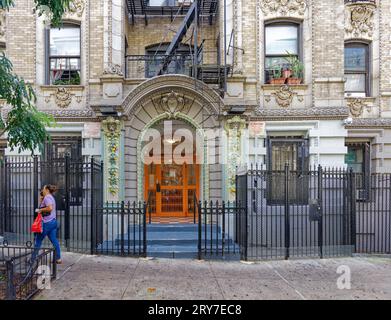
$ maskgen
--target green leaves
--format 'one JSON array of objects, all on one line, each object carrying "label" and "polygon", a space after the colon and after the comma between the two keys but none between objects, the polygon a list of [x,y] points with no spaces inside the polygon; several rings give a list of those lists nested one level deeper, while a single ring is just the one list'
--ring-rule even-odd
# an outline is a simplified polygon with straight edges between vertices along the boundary
[{"label": "green leaves", "polygon": [[[44,143],[50,138],[45,128],[55,125],[54,118],[38,110],[35,105],[36,99],[35,93],[31,85],[26,83],[23,79],[14,74],[12,64],[3,54],[0,58],[0,99],[4,99],[8,105],[12,107],[9,112],[6,119],[0,119],[0,136],[7,132],[8,140],[8,144],[11,149],[18,148],[19,152],[29,150],[34,154],[34,150],[42,148]],[[62,22],[62,18],[64,14],[68,9],[72,0],[34,0],[35,4],[35,8],[39,16],[45,14],[50,17],[52,26],[60,26]],[[0,0],[0,9],[8,9],[14,5],[14,0]]]},{"label": "green leaves", "polygon": [[8,144],[11,149],[18,148],[19,152],[28,150],[33,153],[37,148],[42,149],[44,143],[49,137],[46,128],[54,125],[54,118],[38,110],[35,106],[36,96],[34,91],[31,85],[26,83],[23,79],[14,74],[12,68],[12,64],[3,53],[0,57],[0,99],[4,99],[7,105],[13,106],[8,113],[6,120],[2,119],[0,123],[0,135],[7,132],[8,138]]},{"label": "green leaves", "polygon": [[[35,4],[35,8],[40,16],[44,14],[50,15],[51,19],[52,26],[60,26],[62,22],[62,18],[64,14],[69,8],[70,4],[73,0],[34,0]],[[0,9],[8,9],[14,5],[14,0],[0,0]]]}]

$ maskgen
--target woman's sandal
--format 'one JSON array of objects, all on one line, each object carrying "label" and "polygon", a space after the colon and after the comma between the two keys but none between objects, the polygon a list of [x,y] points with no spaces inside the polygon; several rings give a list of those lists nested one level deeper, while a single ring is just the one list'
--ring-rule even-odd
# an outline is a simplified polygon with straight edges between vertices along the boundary
[{"label": "woman's sandal", "polygon": [[60,259],[58,260],[56,260],[56,264],[62,264],[62,260]]}]

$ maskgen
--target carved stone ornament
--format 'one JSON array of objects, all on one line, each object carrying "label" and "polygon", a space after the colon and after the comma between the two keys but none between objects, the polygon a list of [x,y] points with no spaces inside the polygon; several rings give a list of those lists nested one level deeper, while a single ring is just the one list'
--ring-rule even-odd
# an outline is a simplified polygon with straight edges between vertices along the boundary
[{"label": "carved stone ornament", "polygon": [[114,64],[116,65],[110,65],[106,68],[105,69],[103,73],[105,75],[114,75],[123,77],[124,75],[122,71],[122,69],[120,65]]},{"label": "carved stone ornament", "polygon": [[67,13],[72,15],[73,14],[77,15],[78,17],[82,17],[85,7],[85,1],[83,0],[72,0],[69,5],[69,9]]},{"label": "carved stone ornament", "polygon": [[173,91],[172,92],[162,97],[160,103],[162,110],[167,113],[169,118],[173,118],[175,119],[179,113],[180,113],[184,110],[185,106],[185,102],[184,98],[177,93]]},{"label": "carved stone ornament", "polygon": [[297,93],[293,92],[289,85],[282,85],[279,90],[271,94],[275,96],[276,101],[280,107],[282,107],[286,108],[290,106],[293,100],[293,98],[296,94]]},{"label": "carved stone ornament", "polygon": [[356,4],[347,7],[346,29],[345,30],[347,36],[351,35],[352,37],[359,38],[363,38],[367,37],[371,38],[373,36],[374,24],[374,20],[375,6],[370,4]]},{"label": "carved stone ornament", "polygon": [[106,150],[108,178],[108,190],[112,196],[118,195],[119,189],[119,161],[120,157],[119,153],[120,145],[121,125],[120,121],[113,118],[114,117],[110,117],[102,122],[103,131],[106,139]]},{"label": "carved stone ornament", "polygon": [[261,8],[264,14],[267,15],[272,14],[276,14],[284,16],[292,14],[304,15],[307,5],[306,0],[261,0]]},{"label": "carved stone ornament", "polygon": [[235,195],[236,189],[236,168],[240,165],[241,151],[241,138],[242,132],[246,127],[246,121],[238,116],[236,116],[226,121],[225,127],[228,137],[228,165],[227,170],[229,198],[231,200],[233,200]]},{"label": "carved stone ornament", "polygon": [[365,107],[368,111],[370,109],[363,99],[355,99],[353,100],[348,102],[348,105],[351,115],[355,117],[360,117],[363,113]]},{"label": "carved stone ornament", "polygon": [[67,88],[63,87],[58,87],[55,94],[55,101],[57,105],[61,108],[68,108],[72,101],[72,95],[73,95]]}]

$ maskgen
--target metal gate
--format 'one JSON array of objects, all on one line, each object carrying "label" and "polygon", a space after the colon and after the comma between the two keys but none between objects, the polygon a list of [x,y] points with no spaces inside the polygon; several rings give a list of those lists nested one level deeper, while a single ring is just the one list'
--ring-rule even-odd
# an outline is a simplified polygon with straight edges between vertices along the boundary
[{"label": "metal gate", "polygon": [[6,157],[0,168],[1,176],[1,209],[0,213],[2,222],[0,231],[7,243],[23,245],[32,240],[30,229],[34,216],[34,209],[38,207],[38,199],[40,188],[46,184],[53,184],[57,186],[58,190],[55,195],[57,208],[57,220],[59,224],[59,238],[61,245],[70,251],[83,252],[91,252],[91,234],[93,233],[91,220],[92,214],[96,208],[102,207],[103,191],[103,165],[92,158],[88,161],[74,161],[67,157],[50,161],[42,161],[37,157]]},{"label": "metal gate", "polygon": [[354,195],[353,174],[345,170],[323,170],[320,166],[316,170],[302,171],[291,171],[288,165],[281,171],[269,171],[256,167],[237,176],[237,200],[247,205],[247,259],[253,260],[266,259],[288,259],[292,257],[322,257],[347,256],[352,254],[354,249],[355,235]]}]

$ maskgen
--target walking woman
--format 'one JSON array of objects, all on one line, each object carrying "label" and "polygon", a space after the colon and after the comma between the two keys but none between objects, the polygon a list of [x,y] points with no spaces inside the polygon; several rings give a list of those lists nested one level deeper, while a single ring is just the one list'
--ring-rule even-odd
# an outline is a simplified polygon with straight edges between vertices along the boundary
[{"label": "walking woman", "polygon": [[35,248],[33,256],[33,260],[34,260],[40,249],[43,241],[47,236],[53,245],[56,251],[56,260],[57,264],[62,264],[61,255],[61,251],[59,243],[57,239],[57,231],[56,208],[56,203],[55,199],[53,195],[56,191],[56,187],[52,185],[45,185],[40,193],[43,198],[41,202],[40,208],[36,210],[37,213],[41,213],[43,220],[43,232],[36,234],[35,241]]}]

